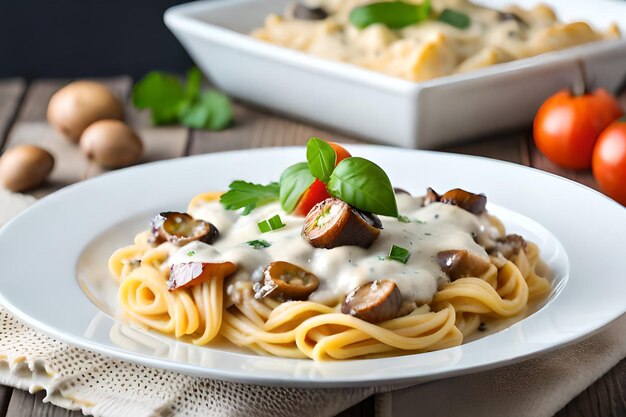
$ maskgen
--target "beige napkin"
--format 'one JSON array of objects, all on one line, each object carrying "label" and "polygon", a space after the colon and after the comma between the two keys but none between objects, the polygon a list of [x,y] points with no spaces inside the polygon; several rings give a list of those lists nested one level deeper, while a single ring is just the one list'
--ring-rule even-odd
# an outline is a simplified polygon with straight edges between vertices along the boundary
[{"label": "beige napkin", "polygon": [[[382,389],[367,388],[314,390],[264,387],[192,377],[115,360],[58,342],[20,323],[4,310],[0,309],[0,383],[33,392],[47,390],[45,400],[68,409],[78,409],[98,417],[145,416],[189,417],[204,416],[332,416]],[[626,356],[626,315],[599,333],[585,341],[539,358],[490,371],[428,383],[376,396],[376,417],[399,417],[421,415],[432,417],[447,416],[550,416]],[[31,198],[0,190],[0,225],[32,202]]]}]

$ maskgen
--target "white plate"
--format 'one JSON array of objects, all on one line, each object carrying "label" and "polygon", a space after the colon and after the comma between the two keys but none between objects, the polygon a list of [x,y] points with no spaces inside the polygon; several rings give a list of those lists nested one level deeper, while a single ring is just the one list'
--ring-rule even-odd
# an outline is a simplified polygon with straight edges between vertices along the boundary
[{"label": "white plate", "polygon": [[502,218],[511,232],[518,232],[539,244],[543,257],[555,272],[554,291],[540,311],[502,331],[458,347],[428,353],[389,358],[326,363],[267,357],[223,347],[199,347],[151,332],[137,330],[114,319],[115,289],[106,273],[106,258],[116,247],[131,242],[135,233],[145,228],[151,214],[168,209],[184,210],[189,200],[198,192],[224,189],[233,178],[262,182],[276,180],[287,165],[304,159],[304,148],[252,150],[206,155],[139,166],[101,176],[64,189],[44,199],[0,229],[0,263],[2,267],[1,303],[21,320],[65,342],[118,358],[189,374],[236,381],[276,385],[314,387],[380,385],[428,380],[502,365],[545,352],[589,335],[624,313],[626,288],[621,260],[626,252],[626,210],[598,193],[573,182],[532,169],[482,158],[369,146],[349,146],[350,152],[379,162],[396,185],[420,194],[428,185],[442,191],[456,186],[486,193],[490,210]]},{"label": "white plate", "polygon": [[[613,92],[623,78],[626,59],[626,39],[596,42],[464,73],[416,83],[361,68],[357,66],[320,58],[257,40],[247,34],[262,25],[268,13],[282,13],[294,0],[208,0],[173,6],[165,14],[165,22],[206,75],[218,86],[233,96],[294,116],[309,120],[377,142],[407,147],[431,148],[462,139],[527,126],[543,101],[560,89],[569,87],[580,78],[578,60],[584,61],[589,81],[596,87],[604,87]],[[550,4],[563,21],[585,20],[601,31],[615,21],[626,33],[626,2],[611,0],[549,0]],[[490,7],[501,8],[512,3],[530,7],[544,0],[476,0]]]}]

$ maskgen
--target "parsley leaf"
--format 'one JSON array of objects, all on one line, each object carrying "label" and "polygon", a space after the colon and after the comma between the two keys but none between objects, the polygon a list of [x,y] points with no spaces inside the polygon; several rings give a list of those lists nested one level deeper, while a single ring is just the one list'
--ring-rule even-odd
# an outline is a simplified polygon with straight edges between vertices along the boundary
[{"label": "parsley leaf", "polygon": [[231,122],[233,118],[233,112],[232,105],[228,97],[214,90],[201,91],[202,74],[199,69],[194,67],[188,72],[186,87],[177,76],[163,72],[153,71],[148,74],[133,87],[132,100],[134,105],[139,109],[150,109],[153,125],[173,124],[180,123],[189,127],[199,129],[220,130],[226,128]]},{"label": "parsley leaf", "polygon": [[232,182],[229,186],[229,191],[221,195],[220,201],[226,210],[237,210],[244,207],[243,215],[247,215],[256,207],[278,200],[279,196],[279,187],[278,183],[271,183],[267,185],[257,184],[239,180]]},{"label": "parsley leaf", "polygon": [[246,243],[254,249],[258,250],[270,247],[271,245],[268,241],[261,239],[256,239],[258,240],[253,240],[246,242]]}]

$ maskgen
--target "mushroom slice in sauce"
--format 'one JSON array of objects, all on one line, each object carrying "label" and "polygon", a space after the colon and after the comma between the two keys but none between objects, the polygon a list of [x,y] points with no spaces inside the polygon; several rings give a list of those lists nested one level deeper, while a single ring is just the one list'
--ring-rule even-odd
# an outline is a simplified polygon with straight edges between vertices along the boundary
[{"label": "mushroom slice in sauce", "polygon": [[376,323],[392,319],[397,317],[402,303],[402,297],[398,288],[394,282],[390,280],[375,280],[375,281],[364,284],[351,291],[346,297],[341,308],[342,312],[371,323]]},{"label": "mushroom slice in sauce", "polygon": [[446,273],[452,281],[465,277],[479,277],[489,269],[490,265],[489,261],[465,249],[460,250],[447,250],[438,252],[437,258],[442,271]]},{"label": "mushroom slice in sauce", "polygon": [[496,243],[494,247],[488,249],[488,253],[493,254],[500,252],[504,257],[508,259],[517,254],[521,250],[525,250],[527,243],[523,237],[519,235],[515,234],[510,234],[503,237],[496,239]]},{"label": "mushroom slice in sauce", "polygon": [[378,236],[382,227],[382,223],[376,215],[360,211],[337,198],[328,198],[314,206],[306,216],[301,236],[314,247],[330,249],[341,246],[352,245],[368,248]]},{"label": "mushroom slice in sauce", "polygon": [[424,200],[424,205],[427,205],[433,202],[438,202],[455,205],[467,211],[477,215],[484,213],[486,210],[487,197],[483,194],[475,194],[458,188],[450,190],[439,196],[432,188],[428,188]]},{"label": "mushroom slice in sauce", "polygon": [[260,299],[270,296],[274,298],[279,298],[285,300],[305,300],[319,287],[319,279],[313,274],[296,265],[282,261],[273,261],[263,271],[262,281],[254,284],[255,298]]},{"label": "mushroom slice in sauce", "polygon": [[328,17],[328,13],[321,7],[308,7],[298,2],[293,10],[293,14],[294,18],[301,20],[323,20]]},{"label": "mushroom slice in sauce", "polygon": [[162,212],[152,220],[152,232],[157,240],[168,241],[178,246],[183,246],[193,241],[198,240],[208,244],[213,243],[219,235],[218,229],[211,223],[201,220],[195,219],[187,213],[171,212]]},{"label": "mushroom slice in sauce", "polygon": [[225,277],[233,273],[236,269],[235,263],[229,262],[213,263],[193,262],[172,265],[170,271],[170,276],[167,282],[168,291],[172,291],[181,288],[189,287],[197,285],[215,278]]}]

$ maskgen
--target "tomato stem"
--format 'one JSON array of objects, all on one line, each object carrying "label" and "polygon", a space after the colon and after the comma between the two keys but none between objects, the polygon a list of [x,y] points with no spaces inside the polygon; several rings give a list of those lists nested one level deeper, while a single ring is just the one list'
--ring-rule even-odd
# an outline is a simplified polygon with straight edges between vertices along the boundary
[{"label": "tomato stem", "polygon": [[579,77],[577,81],[573,83],[572,90],[572,94],[577,97],[585,95],[589,93],[589,88],[587,78],[587,73],[584,61],[580,59],[576,59],[576,63],[579,70]]}]

